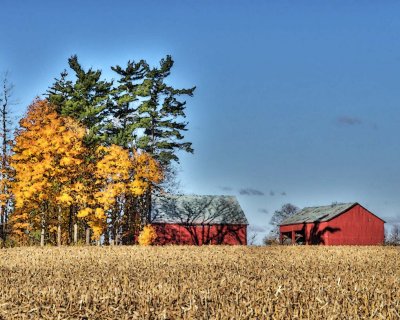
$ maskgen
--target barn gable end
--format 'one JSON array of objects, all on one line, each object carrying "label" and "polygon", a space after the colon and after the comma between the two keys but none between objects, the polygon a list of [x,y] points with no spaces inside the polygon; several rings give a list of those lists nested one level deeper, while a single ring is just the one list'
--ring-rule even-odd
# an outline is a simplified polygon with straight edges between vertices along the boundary
[{"label": "barn gable end", "polygon": [[284,221],[280,227],[281,241],[285,242],[309,244],[342,245],[373,245],[382,244],[384,240],[384,220],[369,211],[358,203],[349,203],[328,206],[305,208],[295,215]]}]

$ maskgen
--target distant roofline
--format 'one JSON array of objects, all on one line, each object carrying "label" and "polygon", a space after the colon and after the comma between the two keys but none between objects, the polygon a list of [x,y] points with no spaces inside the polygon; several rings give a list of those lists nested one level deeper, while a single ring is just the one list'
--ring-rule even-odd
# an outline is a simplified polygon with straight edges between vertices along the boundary
[{"label": "distant roofline", "polygon": [[156,197],[177,197],[229,197],[238,198],[234,195],[229,195],[223,194],[215,195],[207,194],[177,194],[165,193],[157,196]]},{"label": "distant roofline", "polygon": [[[357,205],[358,205],[368,212],[372,215],[379,219],[385,223],[386,223],[386,221],[376,215],[369,210],[367,209],[359,203],[357,202],[353,202],[352,205],[345,209],[341,211],[329,219],[321,222],[328,222],[332,220],[345,213],[353,208]],[[319,220],[315,220],[313,221],[303,222],[291,223],[283,224],[279,224],[279,226],[285,226],[301,224],[308,224],[317,222]],[[305,207],[301,210],[298,212],[300,212],[306,209],[311,208],[328,207],[333,205],[323,205],[321,206],[317,206]],[[348,204],[350,205],[351,203],[350,201]],[[346,204],[346,203],[343,203],[343,205]]]},{"label": "distant roofline", "polygon": [[[349,207],[341,211],[334,216],[328,220],[322,222],[327,222],[346,212],[352,208],[356,205],[357,205],[357,202],[350,202],[348,203],[344,203],[332,205],[333,204],[329,205],[311,206],[305,207],[299,211],[299,212],[292,216],[292,217],[295,216],[300,213],[304,210],[308,209],[326,207],[333,207],[337,205],[344,205],[348,204],[350,206]],[[318,219],[314,220],[315,221],[301,222],[285,223],[278,225],[280,226],[284,226],[301,224],[305,224],[314,223],[318,221]]]},{"label": "distant roofline", "polygon": [[[205,224],[197,223],[191,223],[187,225],[194,226],[211,226],[215,225],[238,226],[247,226],[249,225],[248,221],[247,223],[216,223],[210,222],[212,223],[203,223]],[[155,221],[157,222],[152,222],[149,224],[170,225],[184,225],[184,223],[172,222],[165,222]]]},{"label": "distant roofline", "polygon": [[338,203],[327,205],[312,206],[304,207],[301,211],[308,208],[313,208],[328,207],[332,207],[340,205],[354,205],[359,203],[356,202],[346,202],[342,203]]},{"label": "distant roofline", "polygon": [[[182,194],[177,194],[165,193],[154,197],[154,199],[159,198],[169,198],[173,200],[180,198],[185,198],[190,200],[190,198],[214,198],[212,199],[221,198],[227,198],[236,203],[238,209],[241,215],[241,219],[244,219],[245,223],[244,222],[240,223],[234,223],[226,222],[222,223],[217,220],[209,223],[191,223],[190,225],[196,226],[207,225],[228,225],[247,226],[250,224],[244,211],[240,204],[239,200],[238,200],[237,196],[233,195],[216,195]],[[152,224],[182,224],[182,222],[177,222],[159,221],[155,220]]]}]

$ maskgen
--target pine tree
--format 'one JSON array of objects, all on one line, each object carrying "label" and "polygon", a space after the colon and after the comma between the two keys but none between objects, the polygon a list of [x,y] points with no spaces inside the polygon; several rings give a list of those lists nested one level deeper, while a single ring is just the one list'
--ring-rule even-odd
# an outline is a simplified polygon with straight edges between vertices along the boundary
[{"label": "pine tree", "polygon": [[117,87],[113,91],[113,103],[109,109],[109,114],[107,130],[109,142],[124,147],[122,148],[131,149],[135,146],[134,135],[135,130],[138,129],[138,109],[140,102],[149,92],[149,80],[145,79],[146,75],[149,70],[149,66],[143,59],[137,62],[128,61],[127,65],[125,69],[119,66],[111,67],[112,70],[118,74],[119,78]]},{"label": "pine tree", "polygon": [[105,140],[104,120],[108,113],[108,108],[110,105],[112,82],[108,82],[100,79],[102,74],[100,70],[91,70],[85,71],[80,64],[76,55],[74,55],[68,59],[69,66],[74,73],[75,81],[67,80],[68,72],[64,70],[61,74],[60,79],[56,79],[55,83],[51,86],[47,92],[49,102],[56,106],[56,111],[65,116],[71,117],[82,123],[88,130],[85,137],[85,142],[89,145],[95,145],[101,141]]},{"label": "pine tree", "polygon": [[168,165],[173,161],[180,161],[176,153],[179,149],[193,154],[192,142],[183,142],[184,138],[182,133],[187,130],[187,122],[183,121],[186,116],[185,111],[186,105],[186,101],[179,101],[179,96],[193,96],[195,87],[188,89],[176,89],[166,84],[165,80],[170,74],[174,62],[169,54],[166,58],[161,60],[159,68],[153,68],[147,72],[146,77],[148,82],[149,90],[147,98],[140,105],[138,109],[138,128],[144,129],[144,134],[136,136],[137,146],[150,154],[164,166]]},{"label": "pine tree", "polygon": [[[170,74],[174,63],[170,55],[160,61],[160,67],[150,68],[146,61],[142,60],[138,62],[128,61],[125,68],[117,66],[111,68],[118,76],[118,85],[100,80],[101,72],[90,69],[86,72],[78,62],[77,57],[73,56],[69,60],[69,64],[76,76],[76,81],[67,80],[67,72],[63,72],[60,79],[48,90],[50,101],[57,105],[61,114],[73,117],[90,129],[85,141],[95,150],[98,145],[110,145],[115,144],[129,151],[131,156],[134,149],[143,150],[160,163],[165,172],[173,161],[179,161],[177,153],[180,149],[187,152],[193,152],[192,143],[184,140],[183,132],[187,131],[187,122],[184,121],[186,104],[180,97],[193,95],[195,87],[188,89],[176,89],[164,83]],[[128,217],[133,211],[139,211],[142,225],[149,223],[149,216],[151,209],[151,198],[158,183],[151,183],[143,194],[138,196],[126,195],[119,203]],[[132,221],[133,218],[129,217],[124,221]],[[126,223],[124,229],[128,228]]]}]

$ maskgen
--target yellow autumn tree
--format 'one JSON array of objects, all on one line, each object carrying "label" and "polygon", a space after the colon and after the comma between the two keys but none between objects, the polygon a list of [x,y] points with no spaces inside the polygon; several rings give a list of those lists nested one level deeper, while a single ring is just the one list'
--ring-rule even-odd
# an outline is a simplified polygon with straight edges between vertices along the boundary
[{"label": "yellow autumn tree", "polygon": [[15,172],[15,180],[12,185],[16,208],[11,218],[14,234],[25,241],[28,236],[37,236],[40,232],[42,245],[45,237],[54,243],[71,242],[71,224],[79,222],[84,226],[89,226],[92,230],[92,240],[99,240],[103,234],[116,238],[124,228],[133,234],[138,230],[143,221],[138,209],[143,197],[147,195],[152,186],[161,182],[163,175],[160,165],[148,153],[136,151],[131,152],[116,145],[86,148],[84,144],[85,129],[73,119],[59,115],[54,107],[46,100],[36,100],[29,106],[27,114],[20,122],[20,127],[16,134],[11,164]]},{"label": "yellow autumn tree", "polygon": [[118,198],[126,193],[126,185],[129,180],[129,172],[131,165],[128,152],[118,146],[112,145],[108,147],[102,146],[98,147],[93,157],[93,170],[92,179],[87,185],[90,191],[85,199],[86,206],[79,211],[77,217],[87,222],[93,231],[92,240],[98,240],[105,230],[107,226],[107,221],[111,220],[110,225],[115,225],[116,206]]},{"label": "yellow autumn tree", "polygon": [[78,217],[85,220],[91,227],[93,231],[93,239],[98,240],[106,228],[108,221],[108,237],[114,240],[118,240],[118,236],[122,233],[129,231],[132,235],[135,233],[134,229],[139,229],[140,225],[140,218],[137,208],[139,201],[138,199],[145,194],[150,185],[159,183],[163,177],[161,168],[157,161],[146,153],[135,151],[131,154],[125,149],[116,145],[109,146],[101,146],[97,148],[95,156],[94,183],[93,181],[91,195],[87,200],[88,206],[78,212]]},{"label": "yellow autumn tree", "polygon": [[151,186],[159,184],[163,178],[163,173],[159,162],[154,159],[149,153],[143,152],[134,151],[131,158],[132,164],[134,171],[134,175],[129,185],[130,191],[133,195],[140,196],[144,195],[151,187]]},{"label": "yellow autumn tree", "polygon": [[12,188],[15,199],[16,210],[11,219],[15,234],[20,235],[30,232],[40,230],[42,245],[44,240],[44,233],[50,239],[57,239],[59,245],[61,240],[61,228],[66,229],[66,225],[71,218],[69,213],[70,205],[82,202],[83,185],[80,181],[86,150],[82,142],[86,130],[71,118],[59,116],[54,107],[45,100],[36,100],[28,108],[27,114],[20,122],[20,127],[16,134],[11,165],[15,172],[14,182]]},{"label": "yellow autumn tree", "polygon": [[138,239],[139,246],[140,245],[147,246],[153,244],[157,237],[157,235],[155,229],[152,225],[146,225],[140,233]]}]

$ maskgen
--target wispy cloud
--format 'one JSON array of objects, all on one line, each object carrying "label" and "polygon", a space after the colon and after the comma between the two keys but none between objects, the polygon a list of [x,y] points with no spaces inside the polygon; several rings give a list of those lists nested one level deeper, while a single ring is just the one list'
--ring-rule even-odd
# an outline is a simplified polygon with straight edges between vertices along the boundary
[{"label": "wispy cloud", "polygon": [[244,189],[240,189],[239,192],[241,195],[261,196],[264,195],[264,192],[261,191],[256,189],[250,188],[246,188]]},{"label": "wispy cloud", "polygon": [[228,186],[220,186],[219,188],[224,191],[231,191],[234,189]]},{"label": "wispy cloud", "polygon": [[350,126],[359,125],[363,122],[362,121],[361,119],[357,117],[345,116],[341,116],[337,118],[337,123],[341,125],[345,125]]},{"label": "wispy cloud", "polygon": [[256,232],[266,232],[267,230],[268,229],[262,226],[254,225],[250,225],[249,227],[249,231]]},{"label": "wispy cloud", "polygon": [[381,218],[387,222],[387,223],[394,224],[400,224],[400,215],[396,216],[386,216]]}]

